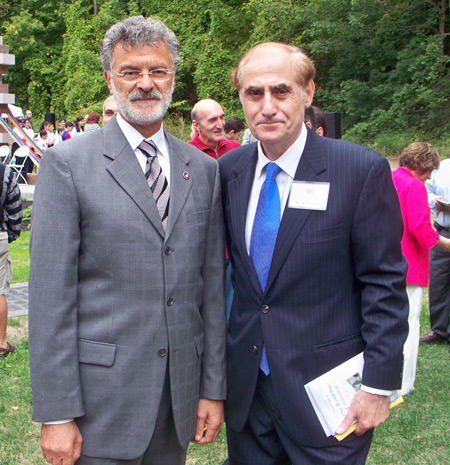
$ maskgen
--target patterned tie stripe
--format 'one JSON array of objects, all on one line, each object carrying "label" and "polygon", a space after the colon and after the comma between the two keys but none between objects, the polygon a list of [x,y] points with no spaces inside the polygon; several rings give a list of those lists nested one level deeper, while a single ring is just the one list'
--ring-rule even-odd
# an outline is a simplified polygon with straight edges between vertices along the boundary
[{"label": "patterned tie stripe", "polygon": [[169,208],[169,193],[168,183],[163,171],[162,170],[157,155],[157,148],[153,141],[144,141],[138,147],[145,156],[147,156],[147,160],[145,170],[145,175],[146,179],[156,203],[157,207],[164,229],[166,226]]}]

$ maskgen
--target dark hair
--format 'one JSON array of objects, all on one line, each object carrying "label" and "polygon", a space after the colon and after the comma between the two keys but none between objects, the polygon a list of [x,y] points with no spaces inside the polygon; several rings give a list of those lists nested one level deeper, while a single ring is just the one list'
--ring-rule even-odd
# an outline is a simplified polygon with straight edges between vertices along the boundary
[{"label": "dark hair", "polygon": [[57,129],[57,133],[60,134],[64,132],[64,128],[58,127]]},{"label": "dark hair", "polygon": [[66,119],[65,118],[61,118],[60,120],[59,118],[59,123],[63,122],[62,121],[66,122]]},{"label": "dark hair", "polygon": [[405,167],[410,170],[417,170],[422,174],[428,171],[432,171],[438,168],[440,163],[440,159],[438,153],[431,144],[424,142],[414,142],[403,150],[399,158],[399,164],[401,167]]},{"label": "dark hair", "polygon": [[90,112],[88,116],[86,122],[86,124],[98,124],[100,118],[99,114],[95,112]]},{"label": "dark hair", "polygon": [[40,131],[44,130],[45,126],[52,124],[54,123],[51,122],[46,120],[44,121],[43,122],[40,127],[39,130]]},{"label": "dark hair", "polygon": [[174,32],[159,20],[151,18],[145,18],[142,16],[134,16],[123,20],[110,27],[101,43],[101,48],[100,52],[103,69],[110,74],[111,70],[111,61],[114,48],[118,44],[135,46],[153,44],[159,41],[163,41],[169,50],[171,56],[174,72],[180,62],[179,45]]},{"label": "dark hair", "polygon": [[312,131],[317,131],[317,129],[321,127],[323,130],[323,136],[326,136],[327,128],[325,114],[319,107],[311,106],[305,109],[304,123],[310,122]]},{"label": "dark hair", "polygon": [[237,133],[244,130],[245,129],[245,125],[243,121],[240,118],[236,117],[231,117],[225,121],[224,131],[227,133],[233,130],[236,134]]},{"label": "dark hair", "polygon": [[46,130],[41,130],[39,133],[40,137],[46,136],[48,133]]},{"label": "dark hair", "polygon": [[65,128],[72,127],[76,126],[75,125],[73,121],[67,121],[65,124]]},{"label": "dark hair", "polygon": [[81,132],[81,130],[78,123],[81,121],[83,121],[84,124],[84,117],[78,116],[74,122],[75,126],[77,132]]}]

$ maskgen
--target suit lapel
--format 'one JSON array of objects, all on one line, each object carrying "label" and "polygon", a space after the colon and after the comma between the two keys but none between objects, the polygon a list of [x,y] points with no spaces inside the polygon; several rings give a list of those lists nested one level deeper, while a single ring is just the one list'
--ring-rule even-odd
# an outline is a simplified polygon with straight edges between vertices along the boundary
[{"label": "suit lapel", "polygon": [[[294,242],[297,238],[305,224],[306,221],[312,210],[306,210],[291,208],[288,207],[289,200],[288,199],[283,215],[278,234],[270,271],[266,288],[266,293],[276,277],[288,254]],[[295,174],[294,181],[298,180],[305,181],[321,181],[318,175],[327,169],[326,162],[324,155],[321,142],[323,142],[319,136],[309,130],[304,150]]]},{"label": "suit lapel", "polygon": [[112,160],[106,169],[121,187],[131,198],[152,224],[163,238],[165,234],[164,229],[154,200],[142,170],[133,151],[114,118],[108,124],[104,129],[104,156]]},{"label": "suit lapel", "polygon": [[169,213],[166,231],[166,240],[168,239],[185,204],[190,190],[192,186],[192,179],[195,174],[189,171],[189,163],[190,159],[185,150],[183,150],[183,144],[170,134],[165,131],[166,140],[168,144],[170,160],[170,196]]},{"label": "suit lapel", "polygon": [[228,189],[230,206],[231,224],[233,228],[233,232],[232,237],[236,238],[236,247],[238,248],[240,256],[243,257],[243,262],[249,276],[250,280],[256,291],[260,296],[262,292],[256,272],[247,251],[245,240],[245,228],[248,206],[255,170],[257,159],[257,144],[253,144],[238,160],[233,169],[235,176],[228,184]]}]

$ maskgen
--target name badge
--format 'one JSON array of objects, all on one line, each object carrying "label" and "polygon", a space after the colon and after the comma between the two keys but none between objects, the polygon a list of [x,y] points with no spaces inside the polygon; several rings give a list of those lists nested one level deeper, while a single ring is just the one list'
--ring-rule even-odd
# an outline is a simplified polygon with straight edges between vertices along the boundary
[{"label": "name badge", "polygon": [[288,208],[325,211],[327,207],[330,186],[330,182],[316,182],[294,181],[292,187],[289,198]]}]

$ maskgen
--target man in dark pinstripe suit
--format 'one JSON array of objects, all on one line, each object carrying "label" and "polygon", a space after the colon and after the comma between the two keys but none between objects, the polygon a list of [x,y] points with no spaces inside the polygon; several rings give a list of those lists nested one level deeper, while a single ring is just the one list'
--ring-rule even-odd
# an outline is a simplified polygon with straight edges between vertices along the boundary
[{"label": "man in dark pinstripe suit", "polygon": [[[303,125],[304,111],[313,100],[315,68],[309,58],[295,47],[274,43],[259,44],[245,54],[234,71],[231,79],[239,92],[249,128],[259,141],[230,152],[220,159],[223,204],[227,227],[227,246],[234,269],[235,293],[227,336],[228,386],[226,417],[230,465],[331,464],[363,464],[369,450],[373,429],[389,417],[389,393],[401,387],[402,348],[407,332],[407,299],[405,291],[406,263],[401,253],[402,221],[397,196],[392,183],[389,165],[385,159],[363,147],[318,136]],[[365,363],[361,389],[354,397],[348,415],[337,432],[345,431],[355,418],[358,422],[356,432],[340,443],[333,437],[326,437],[304,389],[304,384],[363,351]]]}]

